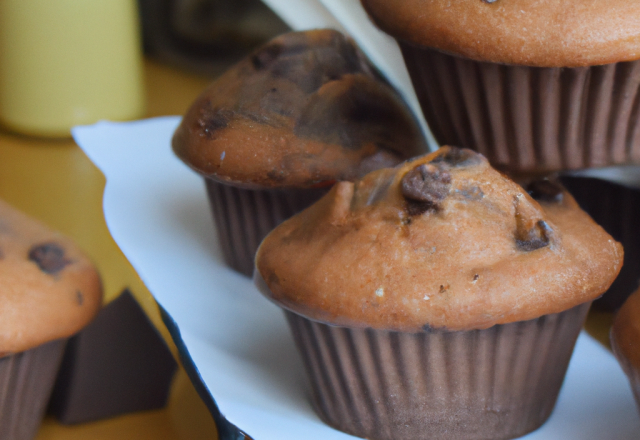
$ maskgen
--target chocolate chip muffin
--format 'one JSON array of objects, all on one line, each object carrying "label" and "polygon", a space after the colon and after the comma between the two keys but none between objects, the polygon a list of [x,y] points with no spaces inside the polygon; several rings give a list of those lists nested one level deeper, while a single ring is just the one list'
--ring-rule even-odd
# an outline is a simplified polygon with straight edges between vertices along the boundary
[{"label": "chocolate chip muffin", "polygon": [[3,287],[0,296],[0,396],[0,439],[29,439],[34,438],[43,416],[62,356],[67,338],[80,330],[95,316],[101,306],[102,294],[100,279],[94,267],[83,253],[67,238],[54,232],[0,200],[0,283]]},{"label": "chocolate chip muffin", "polygon": [[205,178],[220,239],[227,262],[234,268],[246,274],[252,274],[255,250],[266,233],[283,220],[318,199],[335,181],[356,179],[370,171],[399,163],[403,160],[426,151],[425,141],[414,117],[400,97],[378,73],[352,41],[331,29],[286,34],[273,40],[225,73],[197,98],[175,133],[172,144],[175,154]]},{"label": "chocolate chip muffin", "polygon": [[362,0],[363,5],[378,26],[398,40],[425,116],[438,142],[464,146],[481,152],[497,167],[507,170],[524,172],[587,168],[640,161],[640,125],[638,121],[640,72],[640,3],[630,0],[617,0],[599,3],[561,0],[546,1],[532,0],[458,0],[454,2],[435,0]]},{"label": "chocolate chip muffin", "polygon": [[358,436],[375,439],[504,439],[520,436],[540,426],[551,414],[577,337],[591,301],[607,290],[621,269],[623,248],[585,214],[567,192],[549,180],[534,182],[526,190],[491,168],[484,157],[469,150],[445,147],[430,155],[416,158],[395,167],[376,171],[353,183],[341,182],[313,206],[282,224],[266,237],[257,253],[256,281],[265,295],[284,308],[311,380],[315,409],[324,420],[339,429]]},{"label": "chocolate chip muffin", "polygon": [[623,370],[628,377],[639,409],[640,411],[640,290],[638,290],[627,299],[616,315],[610,332],[612,349]]}]

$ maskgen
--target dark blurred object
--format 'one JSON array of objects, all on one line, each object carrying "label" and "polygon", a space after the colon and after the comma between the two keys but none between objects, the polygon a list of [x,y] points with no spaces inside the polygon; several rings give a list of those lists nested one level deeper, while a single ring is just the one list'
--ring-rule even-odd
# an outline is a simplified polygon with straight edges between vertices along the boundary
[{"label": "dark blurred object", "polygon": [[571,176],[562,176],[560,180],[577,201],[581,208],[585,211],[616,240],[622,244],[624,249],[624,262],[620,273],[607,292],[593,302],[593,309],[605,312],[615,312],[620,308],[628,296],[638,288],[640,283],[640,230],[638,226],[640,222],[640,190],[615,183],[595,178]]},{"label": "dark blurred object", "polygon": [[103,308],[94,321],[69,341],[48,410],[63,424],[81,423],[103,419],[127,413],[161,408],[165,406],[177,364],[164,340],[129,291],[125,290],[121,295]]},{"label": "dark blurred object", "polygon": [[145,53],[168,63],[200,73],[216,75],[266,41],[290,30],[278,16],[259,0],[138,0],[140,7]]}]

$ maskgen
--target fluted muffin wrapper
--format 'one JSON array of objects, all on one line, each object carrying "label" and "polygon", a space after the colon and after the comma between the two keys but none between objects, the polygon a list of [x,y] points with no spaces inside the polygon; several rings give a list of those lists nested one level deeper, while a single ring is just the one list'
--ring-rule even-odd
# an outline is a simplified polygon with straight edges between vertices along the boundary
[{"label": "fluted muffin wrapper", "polygon": [[207,192],[217,231],[220,244],[226,263],[235,270],[248,276],[253,275],[255,253],[265,236],[280,223],[309,206],[320,198],[328,191],[324,188],[300,189],[273,189],[257,190],[240,188],[218,182],[212,179],[205,178]]},{"label": "fluted muffin wrapper", "polygon": [[552,412],[576,341],[590,304],[586,303],[561,313],[546,315],[533,320],[495,326],[488,329],[454,332],[431,330],[415,333],[339,327],[313,321],[289,311],[285,312],[298,349],[301,354],[311,383],[313,403],[318,414],[324,421],[338,429],[357,436],[378,440],[459,439],[506,439],[520,436],[541,426]]},{"label": "fluted muffin wrapper", "polygon": [[66,339],[50,342],[20,353],[5,356],[0,359],[0,440],[30,440],[35,438],[44,415],[60,364],[66,343]]},{"label": "fluted muffin wrapper", "polygon": [[640,285],[640,231],[637,227],[640,223],[640,189],[632,188],[616,183],[595,178],[571,176],[562,176],[560,180],[576,200],[582,209],[588,213],[594,221],[604,228],[606,232],[623,245],[624,251],[624,263],[618,276],[607,291],[599,298],[593,302],[594,309],[609,312],[613,312],[619,309],[625,301]]},{"label": "fluted muffin wrapper", "polygon": [[628,379],[639,411],[640,413],[640,369],[636,368],[626,357],[619,348],[612,332],[610,335],[611,347],[613,352],[621,367]]},{"label": "fluted muffin wrapper", "polygon": [[473,149],[485,155],[494,166],[507,171],[536,172],[589,168],[640,161],[640,61],[625,62],[576,68],[548,68],[506,65],[475,61],[399,41],[404,58],[426,119],[438,142]]}]

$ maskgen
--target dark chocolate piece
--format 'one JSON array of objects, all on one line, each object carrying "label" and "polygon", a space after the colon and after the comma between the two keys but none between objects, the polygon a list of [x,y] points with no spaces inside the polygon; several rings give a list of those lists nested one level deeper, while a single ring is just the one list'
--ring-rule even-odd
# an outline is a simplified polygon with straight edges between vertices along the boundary
[{"label": "dark chocolate piece", "polygon": [[519,250],[529,252],[539,249],[548,245],[550,241],[550,233],[551,229],[545,221],[539,220],[532,229],[526,230],[518,229],[516,237],[516,244]]},{"label": "dark chocolate piece", "polygon": [[532,198],[540,202],[551,203],[561,203],[563,200],[563,189],[561,185],[554,181],[545,178],[543,179],[537,179],[531,182],[526,186],[526,190]]},{"label": "dark chocolate piece", "polygon": [[449,173],[442,169],[431,164],[423,164],[414,168],[405,175],[402,180],[402,194],[407,200],[407,209],[410,215],[417,215],[425,212],[428,210],[437,210],[441,201],[445,199],[449,192],[451,181],[451,177]]},{"label": "dark chocolate piece", "polygon": [[177,368],[177,364],[165,342],[129,291],[125,290],[120,296],[102,309],[94,321],[74,337],[70,339],[55,386],[49,409],[61,423],[68,424],[88,422],[132,412],[162,408],[166,403],[172,379]]},{"label": "dark chocolate piece", "polygon": [[66,259],[64,249],[56,243],[46,243],[38,245],[31,248],[28,255],[29,260],[37,264],[40,270],[48,274],[56,274],[61,271],[64,267],[70,263],[70,261]]}]

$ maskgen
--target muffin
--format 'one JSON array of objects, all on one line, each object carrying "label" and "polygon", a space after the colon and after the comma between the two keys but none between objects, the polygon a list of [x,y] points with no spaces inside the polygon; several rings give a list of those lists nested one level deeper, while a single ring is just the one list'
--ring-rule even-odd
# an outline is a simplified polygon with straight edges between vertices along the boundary
[{"label": "muffin", "polygon": [[527,191],[491,168],[484,157],[469,150],[445,147],[432,154],[410,160],[394,168],[378,170],[353,183],[340,182],[316,204],[280,225],[265,238],[256,255],[256,283],[265,295],[283,307],[311,381],[313,402],[320,417],[339,430],[370,439],[505,439],[520,436],[541,426],[553,409],[575,343],[591,301],[607,289],[621,270],[623,248],[585,214],[567,192],[548,181],[531,184]]},{"label": "muffin", "polygon": [[627,299],[619,310],[615,317],[611,328],[610,337],[612,349],[623,370],[628,377],[639,409],[640,411],[640,290],[638,290]]},{"label": "muffin", "polygon": [[335,181],[355,179],[375,169],[393,165],[426,151],[426,143],[413,115],[394,89],[389,86],[351,40],[331,29],[286,34],[271,41],[221,76],[196,99],[174,134],[172,144],[175,154],[205,179],[223,253],[228,264],[244,274],[252,275],[255,250],[264,236],[276,225],[321,197]]},{"label": "muffin", "polygon": [[35,437],[46,407],[62,357],[67,338],[79,331],[95,316],[101,306],[102,294],[100,279],[94,267],[87,258],[71,241],[16,210],[0,200],[0,282],[3,287],[0,297],[0,370],[0,438],[15,440],[31,439]]},{"label": "muffin", "polygon": [[628,0],[598,2],[521,0],[516,2],[503,0],[458,0],[454,2],[435,0],[362,0],[362,4],[378,27],[397,38],[425,116],[439,143],[460,145],[481,152],[498,168],[521,171],[549,171],[595,167],[640,161],[640,102],[637,98],[640,76],[640,3]]}]

